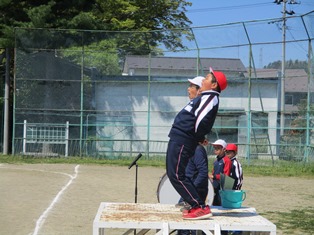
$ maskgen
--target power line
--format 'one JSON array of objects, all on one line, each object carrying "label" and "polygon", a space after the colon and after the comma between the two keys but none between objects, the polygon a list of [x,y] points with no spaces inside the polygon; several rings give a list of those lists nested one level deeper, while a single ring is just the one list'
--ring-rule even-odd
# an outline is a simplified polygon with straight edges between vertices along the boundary
[{"label": "power line", "polygon": [[253,4],[239,5],[235,6],[219,7],[208,8],[196,9],[188,10],[188,13],[208,12],[211,11],[218,11],[233,10],[238,9],[249,8],[263,6],[269,6],[273,4],[271,3],[255,3],[257,4]]},{"label": "power line", "polygon": [[[286,27],[287,30],[292,38],[293,39],[296,41],[297,41],[293,33],[292,32],[291,28],[290,27]],[[301,42],[297,42],[297,44],[306,54],[307,52],[307,50],[299,43]]]},{"label": "power line", "polygon": [[[262,3],[249,4],[233,6],[217,7],[206,8],[198,9],[191,9],[186,13],[190,14],[204,12],[224,11],[239,9],[250,8],[261,7],[265,7],[273,5],[273,3],[275,3],[279,0],[275,0],[275,2]],[[296,5],[300,5],[301,1],[291,0],[286,2],[289,4],[291,10],[291,7]],[[303,6],[310,6],[310,7],[314,6],[312,3],[302,3]]]}]

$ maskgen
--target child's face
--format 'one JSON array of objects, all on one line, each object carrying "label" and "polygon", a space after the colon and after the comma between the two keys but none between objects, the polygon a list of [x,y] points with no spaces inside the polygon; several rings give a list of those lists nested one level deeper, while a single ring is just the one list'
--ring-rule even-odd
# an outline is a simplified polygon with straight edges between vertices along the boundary
[{"label": "child's face", "polygon": [[190,84],[187,90],[188,92],[189,99],[191,100],[195,98],[199,95],[199,87],[197,85],[190,83]]},{"label": "child's face", "polygon": [[225,152],[226,156],[230,157],[228,158],[232,158],[237,154],[233,151],[230,151],[226,150]]},{"label": "child's face", "polygon": [[216,80],[213,74],[211,73],[210,73],[205,77],[206,78],[202,80],[202,84],[201,91],[211,90],[215,90],[217,88],[217,84],[218,85]]},{"label": "child's face", "polygon": [[224,156],[225,154],[224,148],[222,146],[218,145],[213,145],[214,150],[214,154],[218,156]]}]

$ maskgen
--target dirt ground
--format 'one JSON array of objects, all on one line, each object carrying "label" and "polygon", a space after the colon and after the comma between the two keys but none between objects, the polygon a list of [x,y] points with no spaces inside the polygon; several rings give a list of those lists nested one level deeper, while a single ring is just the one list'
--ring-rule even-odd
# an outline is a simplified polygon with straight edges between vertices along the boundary
[{"label": "dirt ground", "polygon": [[[135,202],[135,179],[136,167],[129,169],[125,167],[90,165],[46,164],[23,164],[19,165],[7,164],[0,164],[0,210],[1,214],[0,225],[0,234],[7,235],[83,235],[92,234],[92,225],[98,208],[101,202]],[[254,177],[245,177],[243,189],[247,191],[247,197],[242,206],[254,207],[260,213],[271,211],[289,211],[293,209],[300,209],[314,206],[314,183],[314,179],[294,178]],[[145,167],[138,166],[138,192],[137,203],[157,203],[157,187],[165,170],[161,168]],[[284,234],[279,230],[276,234]]]}]

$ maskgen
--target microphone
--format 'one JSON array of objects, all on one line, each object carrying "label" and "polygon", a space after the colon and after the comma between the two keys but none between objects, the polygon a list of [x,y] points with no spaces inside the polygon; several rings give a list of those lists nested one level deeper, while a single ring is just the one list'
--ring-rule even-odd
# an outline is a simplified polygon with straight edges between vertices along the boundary
[{"label": "microphone", "polygon": [[142,154],[140,152],[135,159],[130,165],[128,168],[129,169],[131,169],[133,165],[135,165],[137,161],[141,158]]}]

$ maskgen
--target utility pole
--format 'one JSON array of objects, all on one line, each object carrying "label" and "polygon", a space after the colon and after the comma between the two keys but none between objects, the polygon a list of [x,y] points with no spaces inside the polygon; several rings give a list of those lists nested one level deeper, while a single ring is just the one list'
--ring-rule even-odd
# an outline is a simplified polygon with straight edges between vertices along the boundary
[{"label": "utility pole", "polygon": [[279,5],[282,3],[282,53],[281,74],[281,81],[280,106],[280,136],[284,135],[285,119],[285,72],[286,42],[286,14],[291,15],[295,14],[296,13],[292,10],[288,12],[286,8],[286,3],[291,4],[300,4],[295,1],[296,0],[290,0],[288,3],[288,0],[276,0],[273,2]]},{"label": "utility pole", "polygon": [[283,136],[284,134],[285,120],[285,56],[286,44],[285,46],[286,38],[286,0],[283,0],[283,6],[282,11],[283,17],[282,15],[283,20],[282,27],[282,53],[281,80],[281,107],[280,124],[281,128],[280,129],[280,136]]}]

